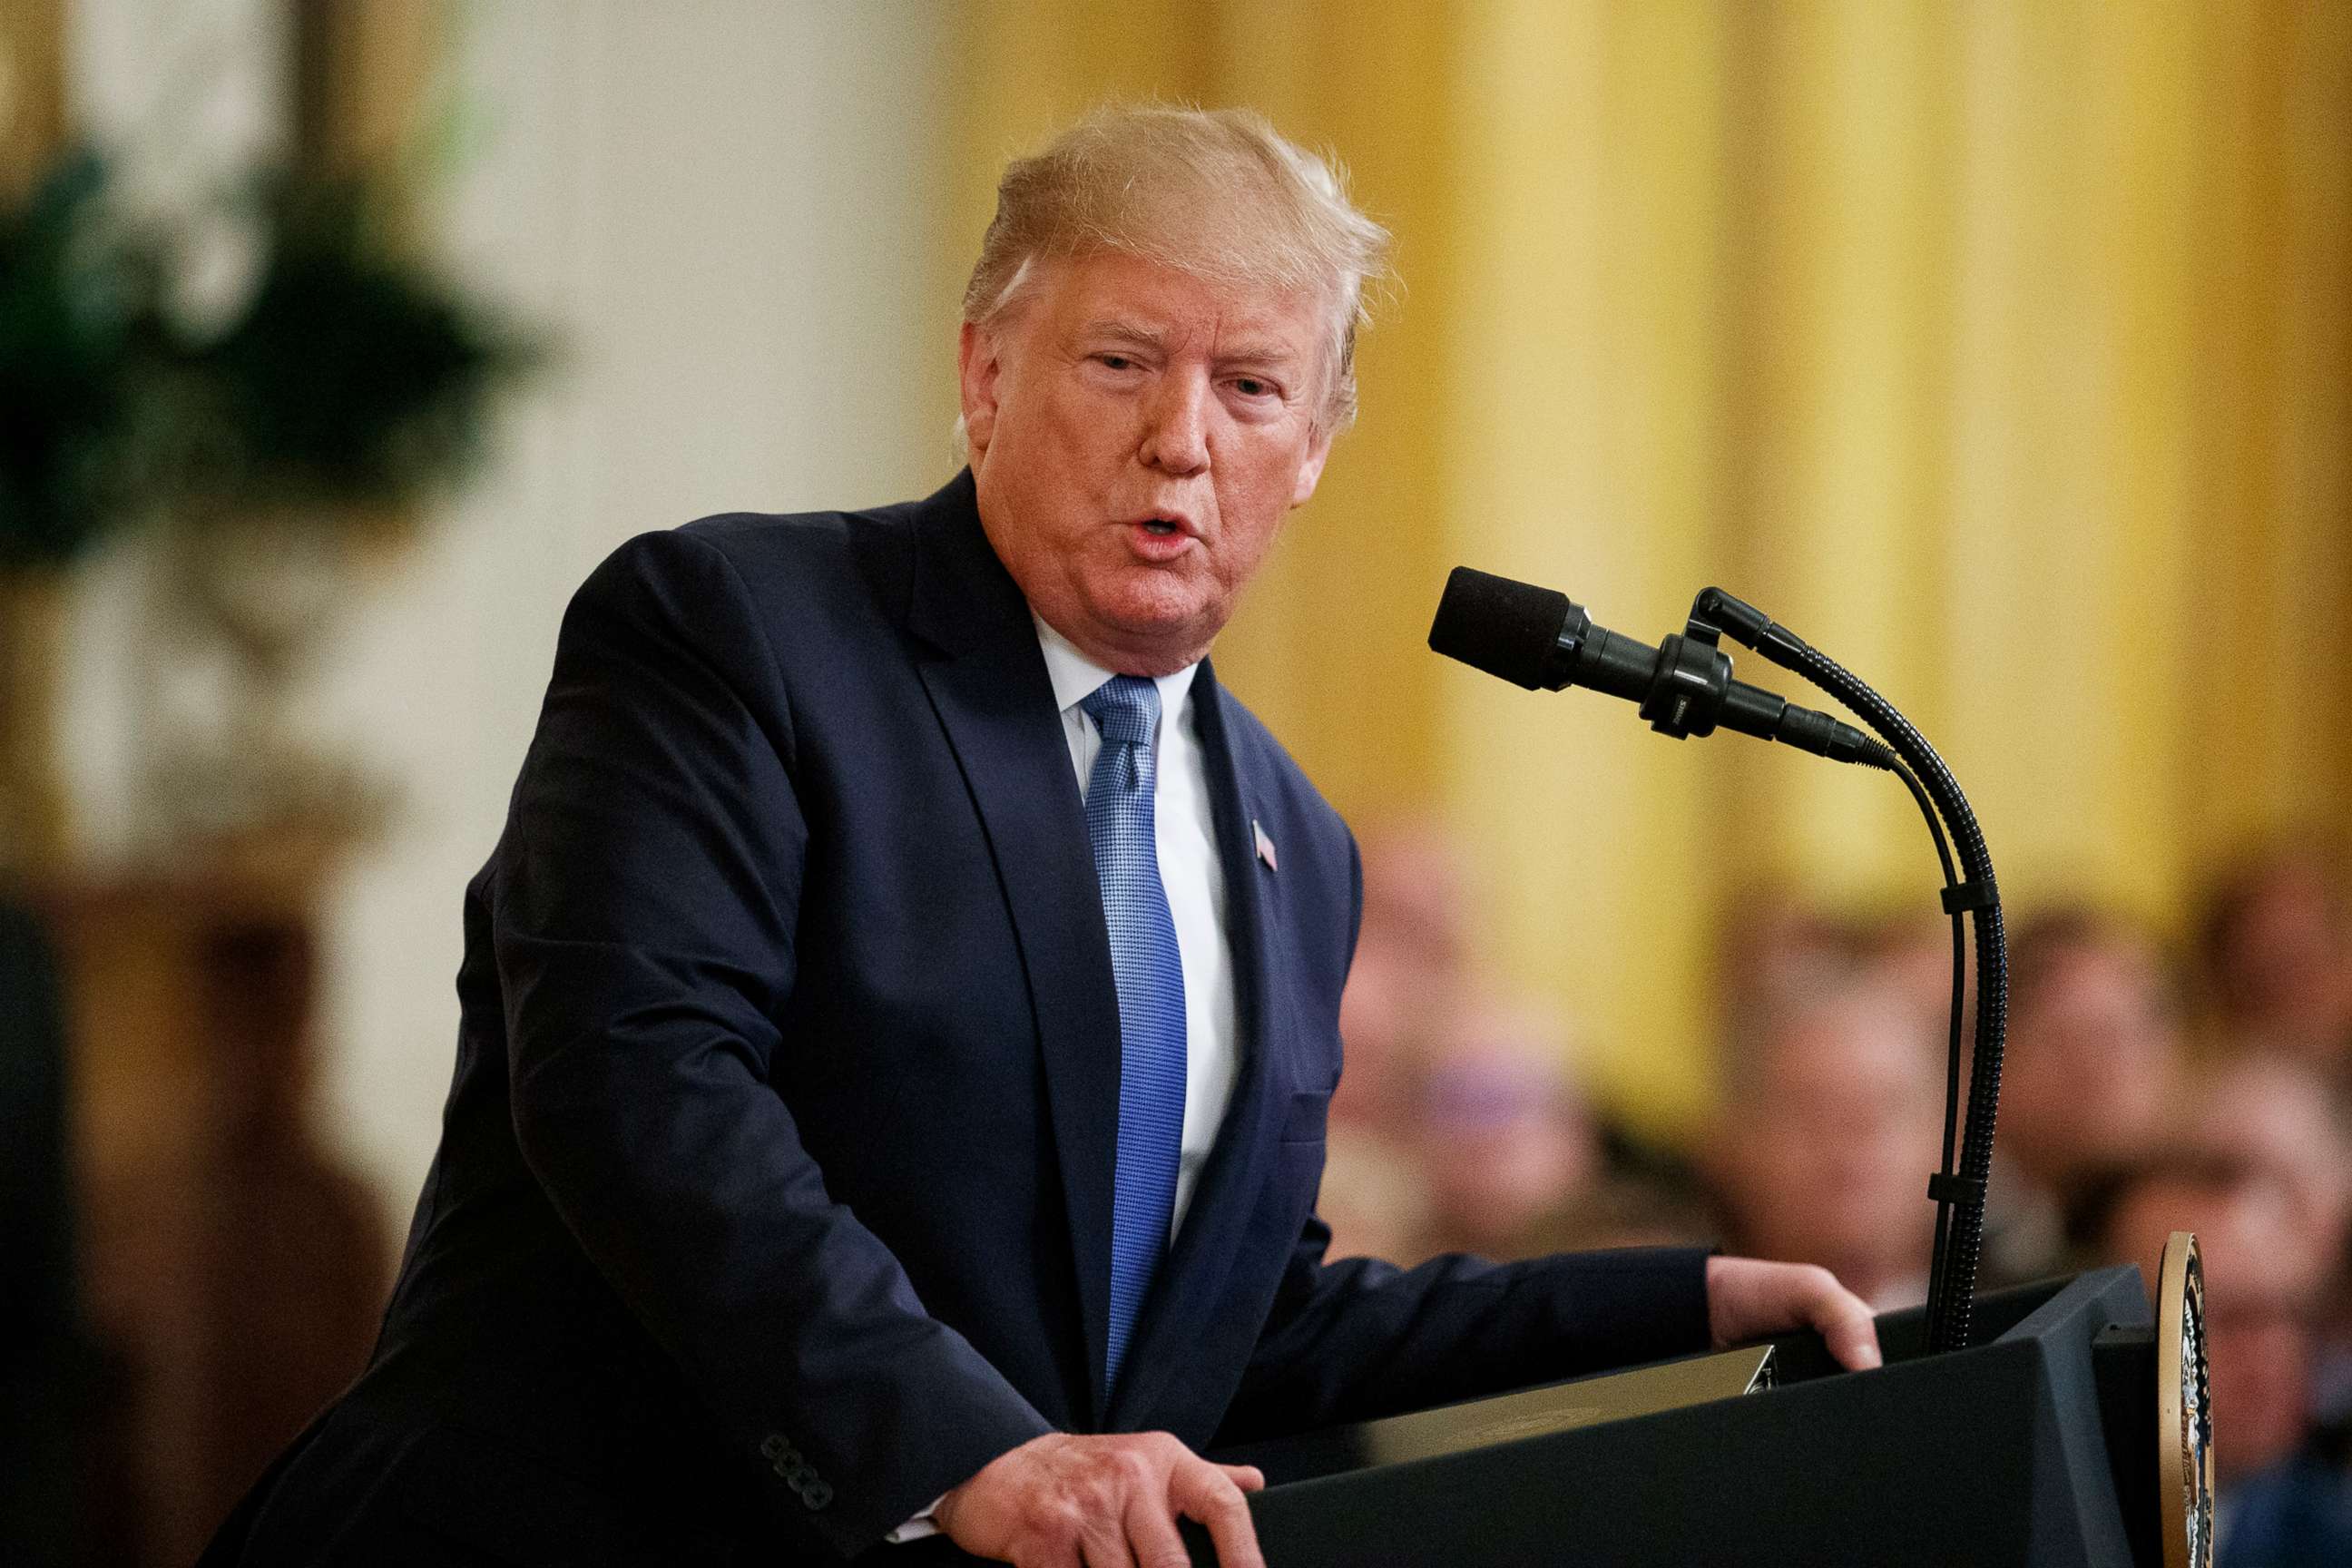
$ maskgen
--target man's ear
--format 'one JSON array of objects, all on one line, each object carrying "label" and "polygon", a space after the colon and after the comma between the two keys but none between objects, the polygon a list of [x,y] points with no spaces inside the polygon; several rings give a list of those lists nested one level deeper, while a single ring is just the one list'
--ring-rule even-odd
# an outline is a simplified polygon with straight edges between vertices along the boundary
[{"label": "man's ear", "polygon": [[961,327],[959,345],[960,392],[967,444],[975,462],[982,457],[992,437],[995,415],[1000,362],[996,337],[969,321]]},{"label": "man's ear", "polygon": [[1315,491],[1329,453],[1332,437],[1328,430],[1318,430],[1313,438],[1307,455],[1297,475],[1291,505],[1295,507],[1305,504]]}]

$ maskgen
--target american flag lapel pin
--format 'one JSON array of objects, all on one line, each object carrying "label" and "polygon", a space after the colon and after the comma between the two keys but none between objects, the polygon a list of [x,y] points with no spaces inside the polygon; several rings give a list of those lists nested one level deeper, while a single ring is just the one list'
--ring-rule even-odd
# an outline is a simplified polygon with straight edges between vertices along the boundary
[{"label": "american flag lapel pin", "polygon": [[1278,866],[1276,847],[1255,817],[1251,823],[1256,857],[1263,861],[1269,870],[1278,870]]}]

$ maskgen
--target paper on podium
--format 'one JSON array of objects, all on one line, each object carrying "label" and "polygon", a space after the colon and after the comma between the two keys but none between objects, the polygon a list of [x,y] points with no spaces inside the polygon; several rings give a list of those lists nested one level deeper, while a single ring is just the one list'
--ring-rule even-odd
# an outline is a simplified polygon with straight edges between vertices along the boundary
[{"label": "paper on podium", "polygon": [[1255,1465],[1276,1485],[1346,1471],[1484,1448],[1546,1434],[1745,1394],[1773,1384],[1773,1349],[1769,1343],[1694,1356],[1225,1450],[1213,1456],[1221,1462]]}]

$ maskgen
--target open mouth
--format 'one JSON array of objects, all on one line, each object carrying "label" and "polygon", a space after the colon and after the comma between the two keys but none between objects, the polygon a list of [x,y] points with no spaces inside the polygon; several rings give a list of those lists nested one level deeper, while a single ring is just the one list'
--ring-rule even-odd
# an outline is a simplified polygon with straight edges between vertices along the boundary
[{"label": "open mouth", "polygon": [[1134,518],[1128,525],[1130,546],[1139,560],[1160,564],[1171,563],[1194,548],[1197,535],[1182,512]]}]

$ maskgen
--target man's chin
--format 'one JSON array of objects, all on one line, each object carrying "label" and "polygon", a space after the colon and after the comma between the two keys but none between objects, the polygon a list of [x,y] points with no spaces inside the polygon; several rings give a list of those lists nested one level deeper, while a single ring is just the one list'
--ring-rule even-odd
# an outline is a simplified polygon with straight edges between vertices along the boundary
[{"label": "man's chin", "polygon": [[1121,657],[1121,672],[1158,676],[1175,672],[1204,656],[1225,618],[1221,615],[1213,615],[1192,600],[1174,604],[1148,600],[1103,606],[1097,616],[1106,640]]}]

